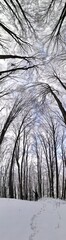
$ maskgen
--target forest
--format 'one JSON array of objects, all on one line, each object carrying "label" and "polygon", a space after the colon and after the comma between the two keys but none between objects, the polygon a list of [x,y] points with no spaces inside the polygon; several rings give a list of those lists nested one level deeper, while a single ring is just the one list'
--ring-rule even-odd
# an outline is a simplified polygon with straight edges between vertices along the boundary
[{"label": "forest", "polygon": [[56,198],[66,199],[66,77],[65,79],[66,73],[66,4],[65,0],[28,0],[0,0],[0,197],[21,199],[30,200],[35,200],[35,195],[36,191],[39,199],[44,196]]}]

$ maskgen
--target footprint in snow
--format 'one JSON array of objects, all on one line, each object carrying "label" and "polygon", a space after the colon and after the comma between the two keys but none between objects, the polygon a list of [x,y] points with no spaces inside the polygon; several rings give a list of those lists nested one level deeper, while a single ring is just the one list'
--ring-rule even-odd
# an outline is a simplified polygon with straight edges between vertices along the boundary
[{"label": "footprint in snow", "polygon": [[29,240],[33,240],[35,236],[39,231],[37,228],[37,220],[38,216],[40,216],[43,210],[44,212],[45,210],[43,205],[43,208],[39,209],[41,210],[37,212],[39,213],[33,215],[32,219],[31,220],[30,226],[31,226],[32,233],[29,238]]}]

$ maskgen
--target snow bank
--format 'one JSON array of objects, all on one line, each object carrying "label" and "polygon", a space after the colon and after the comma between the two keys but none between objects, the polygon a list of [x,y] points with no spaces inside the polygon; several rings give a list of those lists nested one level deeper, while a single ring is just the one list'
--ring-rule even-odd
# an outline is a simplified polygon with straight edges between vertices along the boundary
[{"label": "snow bank", "polygon": [[66,240],[66,202],[59,200],[48,199],[44,198],[45,199],[40,200],[37,202],[33,202],[10,199],[0,199],[0,240]]}]

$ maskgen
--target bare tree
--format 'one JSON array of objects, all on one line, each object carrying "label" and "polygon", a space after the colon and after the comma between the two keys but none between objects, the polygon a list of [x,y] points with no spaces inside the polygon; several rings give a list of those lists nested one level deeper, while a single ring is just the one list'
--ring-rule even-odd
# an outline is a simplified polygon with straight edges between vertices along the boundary
[{"label": "bare tree", "polygon": [[18,168],[18,172],[19,182],[20,185],[20,172],[18,158],[19,160],[19,146],[18,144],[18,149],[15,148],[17,148],[18,140],[19,142],[20,132],[22,127],[25,119],[25,115],[20,126],[18,132],[15,142],[13,151],[12,156],[10,168],[9,175],[9,195],[12,199],[13,197],[13,185],[12,172],[14,164],[15,158],[15,151],[18,150],[17,154],[16,155],[16,160]]},{"label": "bare tree", "polygon": [[42,179],[41,166],[41,161],[42,161],[38,148],[37,138],[35,138],[35,147],[37,160],[37,170],[38,184],[38,195],[40,199],[42,196]]}]

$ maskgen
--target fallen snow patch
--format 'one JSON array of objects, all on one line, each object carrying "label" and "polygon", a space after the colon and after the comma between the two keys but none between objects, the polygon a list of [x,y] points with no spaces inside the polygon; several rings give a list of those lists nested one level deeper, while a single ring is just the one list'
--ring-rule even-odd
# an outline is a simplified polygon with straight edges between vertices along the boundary
[{"label": "fallen snow patch", "polygon": [[39,202],[32,202],[19,200],[9,199],[0,199],[0,240],[46,240],[66,240],[66,203],[65,201],[49,199],[43,198],[44,199],[37,201]]}]

